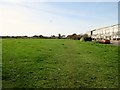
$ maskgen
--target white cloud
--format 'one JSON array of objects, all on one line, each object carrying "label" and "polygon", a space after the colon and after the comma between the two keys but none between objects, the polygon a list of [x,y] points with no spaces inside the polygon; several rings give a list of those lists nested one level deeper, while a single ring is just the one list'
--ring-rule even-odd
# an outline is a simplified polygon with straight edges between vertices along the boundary
[{"label": "white cloud", "polygon": [[[109,22],[104,22],[99,25],[100,24],[96,24],[98,23],[93,24],[94,22],[83,20],[79,18],[70,18],[66,16],[76,16],[80,17],[83,16],[88,15],[87,13],[83,11],[79,12],[76,11],[59,8],[55,8],[48,6],[50,5],[44,4],[36,5],[36,3],[31,3],[32,0],[29,1],[29,3],[26,3],[27,1],[28,0],[22,1],[19,0],[18,2],[14,0],[8,1],[10,0],[5,0],[6,2],[10,1],[8,2],[16,5],[6,4],[1,4],[0,7],[0,27],[2,31],[2,35],[38,35],[42,34],[43,35],[56,35],[59,33],[68,35],[67,34],[77,33],[78,34],[86,32],[87,30],[91,30],[92,29],[96,26],[97,27],[104,25]],[[100,18],[98,17],[97,17],[95,18]]]},{"label": "white cloud", "polygon": [[[39,34],[37,35],[41,34],[48,35],[52,34],[57,33],[56,27],[52,24],[51,23],[51,16],[48,15],[41,12],[38,12],[40,13],[34,11],[17,6],[14,7],[10,6],[1,6],[0,11],[1,18],[0,25],[2,32],[1,34],[4,35],[30,35]],[[37,17],[37,18],[34,17],[38,16]],[[40,15],[37,15],[38,14]]]},{"label": "white cloud", "polygon": [[3,0],[6,2],[17,3],[19,3],[24,0]]},{"label": "white cloud", "polygon": [[[1,20],[0,24],[2,28],[1,31],[2,29],[2,35],[33,35],[37,34],[50,35],[61,33],[66,34],[74,31],[74,30],[79,28],[79,24],[81,23],[77,23],[80,21],[73,20],[75,21],[70,20],[67,18],[55,15],[53,13],[49,14],[43,10],[44,11],[38,11],[40,12],[27,8],[27,9],[23,7],[19,6],[10,6],[2,5],[0,9],[1,16],[2,22]],[[72,26],[72,28],[69,27]],[[64,13],[63,11],[62,13]]]}]

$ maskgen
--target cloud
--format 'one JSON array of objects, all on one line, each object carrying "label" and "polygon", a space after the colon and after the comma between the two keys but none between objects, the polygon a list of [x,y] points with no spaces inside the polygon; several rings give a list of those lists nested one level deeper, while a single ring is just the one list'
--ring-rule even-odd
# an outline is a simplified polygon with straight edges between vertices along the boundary
[{"label": "cloud", "polygon": [[[45,9],[49,9],[48,8],[42,7],[41,8],[44,8],[42,11],[37,11],[39,10],[35,11],[34,9],[32,10],[31,8],[27,8],[23,7],[17,5],[17,6],[6,5],[2,5],[0,9],[1,16],[2,20],[0,23],[2,27],[2,35],[30,35],[39,34],[50,35],[55,34],[57,35],[59,33],[69,33],[76,29],[78,27],[79,27],[75,20],[73,21],[68,19],[68,18],[57,15],[56,15],[54,11],[48,11],[44,10]],[[73,28],[69,28],[69,26],[72,26],[73,24]],[[59,13],[61,13],[60,11]],[[62,13],[64,13],[63,11]],[[40,9],[40,6],[39,8]]]},{"label": "cloud", "polygon": [[0,23],[2,27],[2,34],[5,35],[16,35],[20,34],[19,35],[24,34],[28,31],[25,30],[29,30],[32,23],[29,19],[30,19],[29,16],[24,9],[18,6],[15,7],[13,6],[14,7],[10,6],[4,5],[0,7],[0,12],[2,20]]},{"label": "cloud", "polygon": [[[83,33],[96,27],[99,27],[103,25],[107,25],[108,23],[108,21],[104,22],[101,20],[104,20],[104,17],[96,16],[95,16],[91,14],[90,16],[90,11],[84,10],[80,10],[79,13],[76,9],[72,10],[68,8],[56,7],[50,5],[45,3],[32,3],[32,0],[28,1],[27,0],[23,1],[19,1],[21,0],[15,2],[12,0],[10,2],[6,4],[6,3],[0,4],[0,23],[0,27],[2,31],[1,35],[30,35],[28,36],[36,35],[40,35],[40,34],[48,36],[51,35],[58,35],[58,33],[69,35],[68,34],[76,33],[78,34]],[[113,22],[109,22],[109,24],[111,23]],[[6,0],[6,2],[9,1],[7,0]],[[91,17],[91,21],[90,19]],[[100,23],[101,22],[101,25]]]},{"label": "cloud", "polygon": [[[50,18],[52,17],[46,14],[47,13],[40,12],[36,12],[33,10],[34,11],[27,9],[23,8],[25,7],[15,6],[3,6],[5,5],[1,6],[0,11],[1,19],[0,26],[3,26],[1,27],[2,33],[2,35],[30,35],[41,34],[48,35],[52,34],[57,33],[56,27],[52,24],[51,24],[50,20],[53,20]],[[38,16],[37,17],[37,18],[34,17]]]}]

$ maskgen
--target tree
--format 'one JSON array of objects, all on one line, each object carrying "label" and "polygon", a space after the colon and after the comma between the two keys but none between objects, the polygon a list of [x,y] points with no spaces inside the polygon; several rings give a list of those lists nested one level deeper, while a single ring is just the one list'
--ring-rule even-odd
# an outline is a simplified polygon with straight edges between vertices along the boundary
[{"label": "tree", "polygon": [[75,33],[71,36],[76,36],[78,34]]},{"label": "tree", "polygon": [[92,41],[92,38],[87,35],[89,34],[84,34],[83,37],[85,41]]},{"label": "tree", "polygon": [[45,37],[42,35],[37,36],[40,38],[41,38]]},{"label": "tree", "polygon": [[72,36],[72,39],[76,40],[80,40],[81,36],[74,33]]},{"label": "tree", "polygon": [[84,34],[83,37],[86,38],[88,37],[88,34]]},{"label": "tree", "polygon": [[39,38],[37,37],[39,36],[35,35],[32,37]]},{"label": "tree", "polygon": [[61,34],[59,32],[58,37],[58,39],[61,39]]},{"label": "tree", "polygon": [[69,35],[68,34],[67,38],[76,40],[80,40],[82,36],[80,35],[78,35],[74,33],[75,34]]}]

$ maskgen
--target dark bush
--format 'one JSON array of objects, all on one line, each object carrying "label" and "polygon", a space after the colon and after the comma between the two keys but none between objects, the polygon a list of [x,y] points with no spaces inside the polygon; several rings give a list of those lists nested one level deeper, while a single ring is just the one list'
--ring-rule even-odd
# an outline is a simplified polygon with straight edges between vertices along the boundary
[{"label": "dark bush", "polygon": [[85,39],[85,41],[92,41],[92,38],[91,37],[87,37],[83,39]]},{"label": "dark bush", "polygon": [[81,37],[83,37],[85,41],[92,41],[92,38],[87,35],[89,34],[85,34]]}]

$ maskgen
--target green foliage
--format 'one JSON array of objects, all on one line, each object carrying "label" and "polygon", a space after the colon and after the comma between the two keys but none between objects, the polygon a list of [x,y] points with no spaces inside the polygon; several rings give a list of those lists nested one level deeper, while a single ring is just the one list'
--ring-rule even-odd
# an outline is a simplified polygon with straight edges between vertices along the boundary
[{"label": "green foliage", "polygon": [[58,33],[58,39],[61,39],[62,38],[60,33],[59,35]]},{"label": "green foliage", "polygon": [[85,41],[92,41],[92,38],[87,35],[89,34],[85,34],[81,37],[83,37]]},{"label": "green foliage", "polygon": [[2,71],[3,79],[2,84],[4,89],[5,88],[41,88],[39,87],[48,88],[77,88],[81,87],[90,88],[114,88],[118,87],[118,47],[110,45],[105,45],[97,43],[89,42],[81,42],[77,40],[57,39],[3,39],[2,44],[2,56],[3,68],[2,66],[3,72]]},{"label": "green foliage", "polygon": [[[0,37],[0,78],[2,78],[2,39]],[[0,89],[2,90],[2,80],[0,80]]]},{"label": "green foliage", "polygon": [[86,38],[88,37],[88,34],[84,34],[83,37]]},{"label": "green foliage", "polygon": [[83,36],[80,40],[80,42],[84,42],[85,41]]},{"label": "green foliage", "polygon": [[67,38],[75,40],[81,40],[79,39],[83,36],[79,35],[78,35],[74,33],[75,34],[69,35],[68,34]]}]

